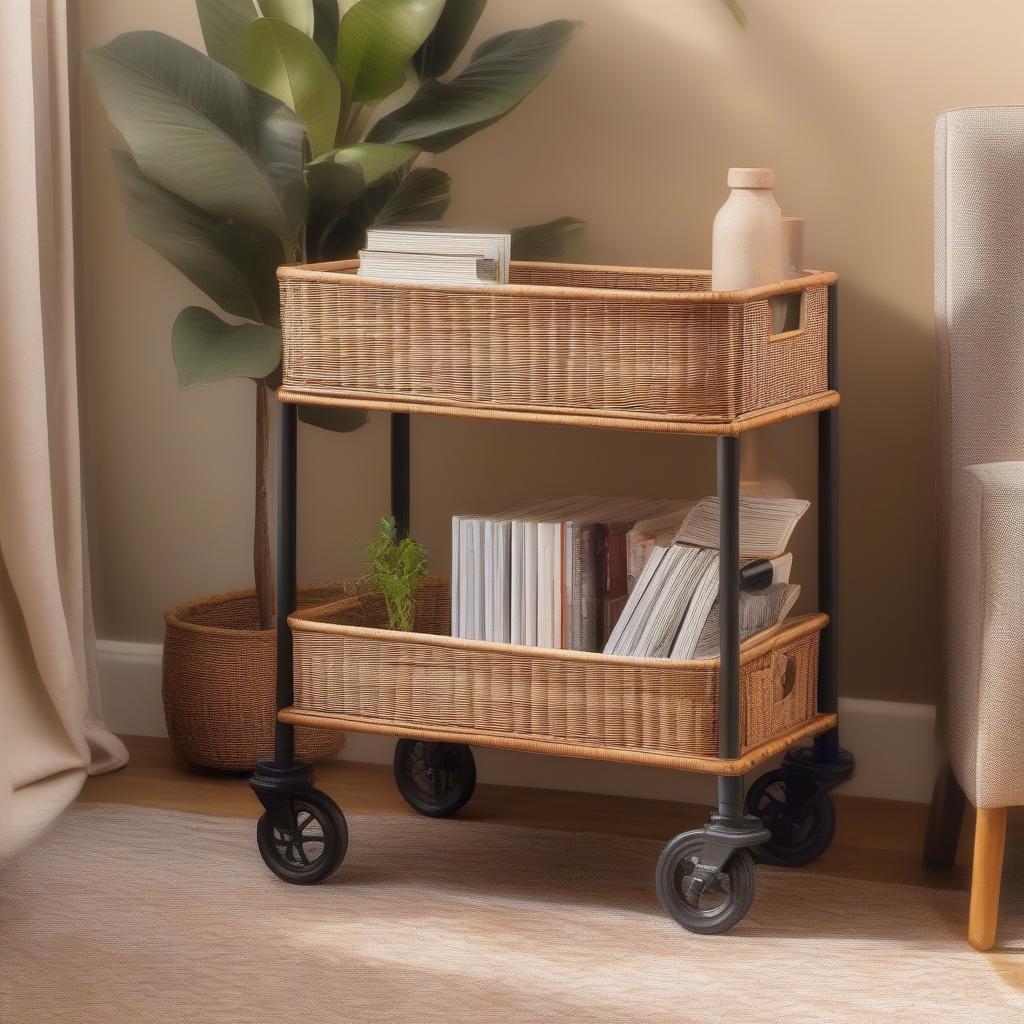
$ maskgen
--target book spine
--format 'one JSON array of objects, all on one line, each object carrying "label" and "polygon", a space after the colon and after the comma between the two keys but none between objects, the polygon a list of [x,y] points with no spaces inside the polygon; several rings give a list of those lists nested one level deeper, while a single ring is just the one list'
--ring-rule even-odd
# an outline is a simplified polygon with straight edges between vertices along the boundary
[{"label": "book spine", "polygon": [[453,516],[451,522],[451,567],[450,584],[451,606],[451,636],[456,637],[461,637],[459,612],[460,590],[459,559],[460,547],[460,520],[458,516]]},{"label": "book spine", "polygon": [[483,624],[483,640],[492,642],[496,640],[495,629],[496,608],[495,593],[496,584],[495,577],[494,540],[493,536],[494,524],[489,520],[483,522],[483,555],[482,559],[483,573],[483,605],[484,609]]},{"label": "book spine", "polygon": [[610,524],[604,528],[604,537],[603,552],[601,557],[603,584],[600,609],[602,638],[606,643],[625,605],[628,596],[627,577],[627,552],[626,537],[627,529],[625,524]]},{"label": "book spine", "polygon": [[561,649],[579,649],[574,646],[578,641],[578,622],[577,618],[581,579],[579,569],[579,561],[580,529],[579,525],[570,521],[562,525],[561,538],[562,587],[561,592]]},{"label": "book spine", "polygon": [[605,627],[603,611],[606,594],[608,545],[608,532],[606,524],[596,524],[594,538],[594,547],[595,563],[594,567],[596,650],[603,650],[608,638],[609,632]]},{"label": "book spine", "polygon": [[538,643],[538,531],[536,523],[526,522],[524,526],[523,535],[524,550],[523,565],[523,596],[524,604],[523,627],[523,644],[535,647]]},{"label": "book spine", "polygon": [[552,588],[552,626],[551,633],[552,641],[550,646],[555,649],[563,648],[563,634],[562,630],[563,612],[563,606],[565,602],[565,586],[563,532],[561,524],[555,523],[552,528],[551,584]]},{"label": "book spine", "polygon": [[472,639],[486,640],[486,605],[485,570],[486,550],[484,540],[485,527],[483,521],[475,521],[471,524],[473,540],[473,555],[471,565],[471,578],[474,584],[473,609],[473,631],[470,635]]},{"label": "book spine", "polygon": [[575,569],[578,581],[574,589],[575,604],[574,615],[575,634],[573,649],[583,651],[598,651],[597,560],[596,550],[598,529],[594,526],[585,526],[579,530],[578,552],[575,561]]},{"label": "book spine", "polygon": [[507,522],[499,523],[498,534],[499,543],[497,552],[499,559],[498,573],[501,581],[499,594],[500,602],[500,642],[507,643],[511,642],[511,524]]},{"label": "book spine", "polygon": [[524,644],[523,611],[524,600],[523,561],[523,523],[513,520],[511,524],[510,557],[510,639],[512,644]]}]

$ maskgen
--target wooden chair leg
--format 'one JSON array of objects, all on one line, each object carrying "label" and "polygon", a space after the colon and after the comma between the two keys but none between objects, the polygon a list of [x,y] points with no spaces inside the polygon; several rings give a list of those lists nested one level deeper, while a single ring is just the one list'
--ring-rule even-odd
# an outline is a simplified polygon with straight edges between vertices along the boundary
[{"label": "wooden chair leg", "polygon": [[939,770],[934,787],[923,851],[923,864],[929,867],[942,868],[952,867],[954,863],[966,806],[966,798],[947,762]]},{"label": "wooden chair leg", "polygon": [[972,874],[968,936],[971,945],[980,951],[988,950],[994,945],[998,920],[999,899],[1007,821],[1007,808],[978,809],[977,816]]}]

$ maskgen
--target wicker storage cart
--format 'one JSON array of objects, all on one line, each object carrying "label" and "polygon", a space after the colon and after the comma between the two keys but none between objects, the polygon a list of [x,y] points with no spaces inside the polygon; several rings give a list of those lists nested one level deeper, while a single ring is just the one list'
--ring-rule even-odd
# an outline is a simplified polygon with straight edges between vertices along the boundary
[{"label": "wicker storage cart", "polygon": [[[332,799],[312,786],[312,770],[294,758],[294,727],[312,726],[395,735],[395,780],[410,805],[430,816],[452,815],[471,798],[476,778],[471,745],[665,766],[717,775],[719,804],[705,828],[682,833],[666,846],[657,868],[657,892],[668,914],[692,932],[724,932],[744,917],[754,897],[756,871],[752,851],[773,864],[807,864],[827,849],[836,825],[830,791],[853,772],[853,757],[838,745],[836,643],[837,542],[836,276],[823,272],[745,292],[711,292],[707,272],[513,263],[510,285],[461,287],[389,284],[358,277],[355,261],[280,270],[284,348],[280,401],[278,694],[275,758],[260,765],[251,783],[266,810],[256,834],[263,859],[278,876],[295,883],[318,882],[340,866],[348,844],[344,816]],[[409,413],[552,423],[716,437],[720,508],[720,657],[710,662],[636,659],[450,638],[448,581],[429,577],[420,588],[414,632],[388,631],[380,596],[361,595],[295,613],[297,404],[390,410],[392,511],[401,529],[409,529]],[[739,458],[742,433],[806,413],[818,414],[818,593],[820,610],[739,643]],[[744,774],[783,751],[785,761],[744,789]],[[771,324],[783,306],[797,329],[774,335]]]}]

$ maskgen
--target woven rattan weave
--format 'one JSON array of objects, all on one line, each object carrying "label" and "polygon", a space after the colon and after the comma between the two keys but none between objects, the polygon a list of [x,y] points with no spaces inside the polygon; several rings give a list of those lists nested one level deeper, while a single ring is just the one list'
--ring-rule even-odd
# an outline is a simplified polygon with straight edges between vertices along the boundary
[{"label": "woven rattan weave", "polygon": [[[344,716],[348,728],[384,726],[388,732],[423,736],[437,730],[459,730],[463,741],[552,752],[597,754],[608,759],[664,764],[675,758],[714,758],[718,751],[718,661],[676,662],[660,659],[633,659],[452,639],[449,634],[450,591],[447,579],[432,577],[423,582],[417,600],[415,634],[387,631],[383,598],[374,594],[351,598],[293,615],[295,711]],[[828,623],[824,615],[811,615],[787,623],[783,629],[745,644],[741,664],[741,753],[815,723],[819,632]],[[496,743],[514,737],[515,744]]]},{"label": "woven rattan weave", "polygon": [[[827,366],[827,288],[836,275],[820,273],[745,292],[710,292],[707,272],[523,263],[512,264],[510,285],[452,287],[390,284],[357,277],[357,261],[280,269],[284,342],[282,398],[287,401],[353,405],[440,413],[576,423],[625,429],[728,433],[836,404],[838,396],[829,390]],[[798,330],[772,335],[772,301],[801,303]]]}]

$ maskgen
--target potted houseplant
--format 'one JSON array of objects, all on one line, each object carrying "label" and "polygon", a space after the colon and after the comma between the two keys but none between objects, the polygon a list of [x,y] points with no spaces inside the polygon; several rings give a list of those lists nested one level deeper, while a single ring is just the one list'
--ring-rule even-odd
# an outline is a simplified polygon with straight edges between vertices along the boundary
[{"label": "potted houseplant", "polygon": [[[190,761],[221,769],[246,770],[271,751],[275,670],[274,593],[267,506],[271,399],[280,373],[281,343],[275,271],[281,263],[346,258],[361,248],[368,226],[439,220],[448,206],[451,181],[440,168],[416,166],[421,154],[439,154],[501,119],[529,94],[552,69],[577,26],[561,20],[501,34],[483,42],[457,72],[452,72],[485,6],[482,0],[196,0],[206,54],[159,32],[130,32],[88,53],[87,60],[102,103],[128,148],[115,154],[131,231],[195,283],[230,320],[204,307],[181,311],[172,328],[172,352],[182,388],[234,377],[254,381],[256,466],[253,589],[191,601],[167,612],[164,663],[164,702],[172,744]],[[581,222],[565,217],[513,232],[513,256],[554,259]],[[303,418],[319,427],[344,432],[359,428],[366,415],[349,410],[304,410]],[[331,731],[298,730],[299,755],[310,759],[332,754],[343,741]],[[346,590],[341,586],[300,590],[299,604],[320,603]]]}]

